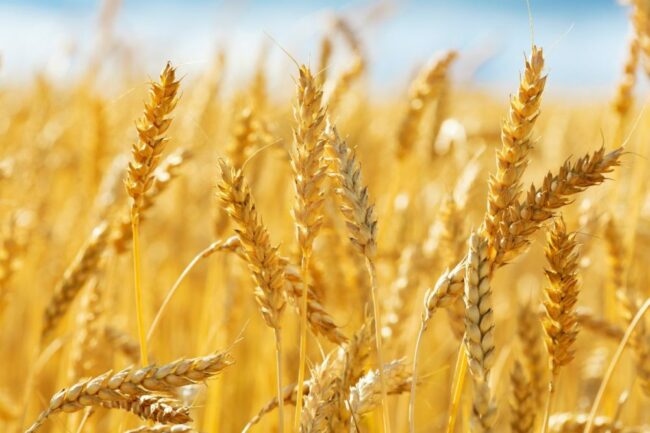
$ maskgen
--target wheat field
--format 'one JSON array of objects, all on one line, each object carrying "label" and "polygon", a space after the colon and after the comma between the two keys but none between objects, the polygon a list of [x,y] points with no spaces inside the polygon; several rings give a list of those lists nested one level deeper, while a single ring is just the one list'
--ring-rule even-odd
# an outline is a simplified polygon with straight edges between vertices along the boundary
[{"label": "wheat field", "polygon": [[[650,431],[650,308],[648,263],[650,248],[650,119],[638,86],[650,76],[650,2],[635,0],[622,6],[629,15],[629,44],[618,82],[605,89],[610,96],[588,104],[560,94],[544,95],[553,85],[553,67],[543,46],[521,40],[522,60],[502,98],[458,82],[456,64],[466,55],[461,48],[438,52],[422,65],[402,65],[407,90],[389,97],[368,94],[369,40],[343,15],[334,15],[308,60],[285,53],[291,86],[273,85],[264,56],[250,61],[255,68],[239,88],[227,88],[223,78],[232,65],[224,51],[218,51],[199,74],[187,75],[183,64],[162,63],[156,76],[116,69],[111,87],[101,86],[102,50],[94,54],[81,76],[62,83],[40,74],[21,85],[0,83],[0,431],[13,433],[232,432],[401,432],[626,433]],[[115,12],[108,7],[103,18],[107,29]],[[281,42],[271,41],[267,50],[282,50]]]}]

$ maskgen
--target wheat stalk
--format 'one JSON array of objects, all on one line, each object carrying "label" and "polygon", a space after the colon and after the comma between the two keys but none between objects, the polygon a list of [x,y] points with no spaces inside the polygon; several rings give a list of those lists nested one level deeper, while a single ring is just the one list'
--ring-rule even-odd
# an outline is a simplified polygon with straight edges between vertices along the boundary
[{"label": "wheat stalk", "polygon": [[[278,401],[281,400],[282,386],[280,319],[285,306],[285,287],[287,282],[281,260],[276,247],[271,245],[268,232],[259,217],[248,186],[241,170],[236,169],[224,160],[219,159],[222,180],[218,186],[218,195],[226,210],[238,227],[236,231],[242,244],[249,268],[256,284],[254,294],[264,320],[267,325],[274,330],[276,349],[276,372]],[[283,433],[283,407],[279,409],[279,431]]]},{"label": "wheat stalk", "polygon": [[168,139],[165,134],[171,124],[170,115],[178,102],[177,95],[179,84],[175,76],[175,69],[168,62],[160,75],[160,83],[151,83],[149,101],[145,103],[145,111],[135,124],[139,139],[133,143],[131,151],[132,159],[129,163],[125,182],[126,190],[132,200],[131,211],[134,281],[138,330],[142,363],[146,366],[148,353],[145,336],[142,299],[139,231],[140,213],[144,203],[145,194],[150,190],[154,182],[153,172],[159,164],[163,150]]},{"label": "wheat stalk", "polygon": [[337,183],[336,193],[342,203],[341,211],[346,221],[352,243],[361,253],[365,259],[370,281],[372,300],[376,350],[379,367],[379,381],[381,386],[382,402],[383,428],[386,433],[390,433],[390,426],[389,413],[386,398],[386,387],[382,378],[382,370],[384,366],[381,339],[381,319],[377,294],[375,262],[377,239],[377,222],[374,212],[374,206],[369,204],[368,191],[361,178],[361,170],[354,153],[348,146],[346,142],[340,138],[335,127],[330,125],[326,132],[328,142],[335,160],[335,166],[333,175]]},{"label": "wheat stalk", "polygon": [[[294,111],[296,123],[293,133],[293,146],[291,154],[291,163],[294,174],[294,184],[296,201],[292,213],[295,221],[296,231],[301,260],[300,268],[303,282],[308,285],[308,272],[314,241],[322,225],[323,214],[322,209],[324,193],[323,186],[326,174],[326,166],[324,157],[325,141],[322,136],[325,124],[325,110],[322,106],[322,91],[308,67],[302,65],[299,69],[299,76],[297,84],[297,101]],[[302,414],[302,384],[304,380],[307,342],[307,290],[303,290],[300,305],[301,314],[298,380],[299,384],[294,426],[296,430]]]}]

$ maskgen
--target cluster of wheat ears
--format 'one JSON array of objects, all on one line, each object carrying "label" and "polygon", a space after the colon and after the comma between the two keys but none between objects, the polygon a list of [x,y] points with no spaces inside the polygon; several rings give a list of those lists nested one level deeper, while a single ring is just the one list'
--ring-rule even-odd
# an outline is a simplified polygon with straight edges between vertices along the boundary
[{"label": "cluster of wheat ears", "polygon": [[128,68],[110,73],[110,86],[100,86],[101,55],[77,81],[61,84],[40,74],[30,85],[0,86],[0,216],[0,427],[3,432],[301,432],[442,432],[585,433],[650,432],[650,334],[647,316],[650,275],[644,268],[650,258],[649,117],[634,101],[636,80],[650,74],[650,2],[637,0],[631,3],[629,53],[618,85],[612,85],[613,104],[543,95],[552,82],[541,46],[529,46],[508,102],[454,81],[454,66],[464,60],[462,51],[440,52],[418,70],[405,94],[376,99],[367,93],[368,42],[344,17],[334,17],[313,62],[295,63],[291,92],[271,88],[265,57],[258,59],[252,77],[235,90],[226,88],[227,57],[220,51],[201,77],[181,77],[182,68],[169,64],[147,85]]}]

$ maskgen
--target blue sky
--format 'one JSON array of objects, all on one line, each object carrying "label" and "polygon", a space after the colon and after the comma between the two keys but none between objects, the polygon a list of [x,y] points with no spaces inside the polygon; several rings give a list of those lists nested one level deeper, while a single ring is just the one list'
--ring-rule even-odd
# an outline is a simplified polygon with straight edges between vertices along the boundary
[{"label": "blue sky", "polygon": [[[299,59],[306,60],[316,55],[318,38],[324,29],[328,10],[344,12],[360,30],[370,58],[374,86],[389,88],[402,87],[414,68],[440,49],[457,48],[462,54],[457,73],[461,79],[489,52],[490,60],[479,68],[473,81],[495,87],[511,87],[521,67],[522,54],[530,45],[530,30],[526,3],[522,0],[499,0],[395,1],[388,16],[382,21],[369,25],[363,23],[362,13],[370,3],[366,1],[332,1],[260,0],[242,1],[124,0],[117,24],[118,36],[132,46],[138,62],[150,71],[155,71],[167,58],[196,70],[208,62],[217,44],[228,46],[231,66],[240,70],[250,69],[254,64],[260,44],[270,35]],[[532,1],[535,41],[545,47],[552,88],[610,92],[620,73],[628,33],[627,10],[613,0]],[[91,50],[96,27],[97,1],[81,0],[0,0],[0,51],[3,59],[0,77],[23,77],[43,68],[62,75]],[[271,61],[280,76],[289,66],[287,58],[273,45]],[[61,60],[67,56],[73,58],[72,63]]]}]

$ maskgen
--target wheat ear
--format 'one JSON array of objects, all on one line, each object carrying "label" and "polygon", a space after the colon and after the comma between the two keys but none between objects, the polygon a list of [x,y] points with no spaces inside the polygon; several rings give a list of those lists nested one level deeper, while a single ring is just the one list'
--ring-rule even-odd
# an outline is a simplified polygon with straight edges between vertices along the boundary
[{"label": "wheat ear", "polygon": [[526,377],[522,364],[516,359],[511,375],[512,397],[510,405],[510,424],[512,433],[532,433],[534,429],[536,408],[534,398],[533,390],[530,382]]},{"label": "wheat ear", "polygon": [[546,315],[543,320],[547,350],[549,354],[551,377],[549,383],[549,392],[543,424],[542,432],[546,432],[549,413],[553,406],[555,391],[555,384],[560,367],[567,365],[574,357],[574,345],[578,330],[578,321],[575,311],[579,289],[577,274],[579,256],[575,239],[575,234],[567,233],[565,224],[562,218],[557,218],[554,222],[553,226],[548,235],[545,253],[549,266],[545,271],[549,284],[544,290],[545,296],[544,304]]},{"label": "wheat ear", "polygon": [[386,387],[382,378],[384,365],[381,341],[381,318],[378,304],[375,263],[377,235],[377,222],[374,212],[374,206],[369,203],[368,191],[361,178],[361,170],[354,153],[348,146],[346,142],[340,138],[335,127],[330,125],[326,131],[328,142],[335,160],[334,177],[337,183],[337,195],[342,203],[341,210],[349,229],[351,242],[361,253],[365,259],[370,281],[372,299],[376,349],[379,366],[379,381],[381,386],[383,425],[385,433],[390,433],[390,423],[388,407],[386,396]]},{"label": "wheat ear", "polygon": [[[531,186],[525,198],[505,211],[504,218],[497,233],[501,254],[496,258],[494,263],[498,267],[508,263],[522,253],[529,245],[531,235],[537,231],[543,223],[552,218],[560,208],[570,203],[572,195],[579,193],[592,186],[598,185],[606,179],[606,175],[619,165],[623,149],[619,148],[608,153],[602,148],[591,154],[587,154],[574,162],[567,160],[560,168],[556,174],[548,173],[540,187]],[[424,299],[423,321],[427,323],[439,308],[445,308],[457,299],[463,292],[465,257],[456,266],[441,275],[432,289],[427,290]]]},{"label": "wheat ear", "polygon": [[[193,156],[191,152],[185,148],[181,148],[165,157],[153,173],[153,182],[151,187],[142,195],[142,202],[139,209],[139,224],[144,221],[152,207],[155,205],[160,195],[167,191],[172,181],[178,177],[180,168],[188,162]],[[119,218],[112,230],[111,238],[111,242],[114,249],[118,254],[122,254],[126,252],[133,241],[133,232],[132,232],[130,211],[126,210],[123,215]]]},{"label": "wheat ear", "polygon": [[[322,224],[323,186],[326,175],[326,166],[324,157],[325,141],[322,136],[325,123],[325,111],[322,105],[322,90],[307,66],[302,65],[299,69],[299,77],[297,83],[297,101],[294,111],[296,123],[293,133],[293,146],[291,154],[291,163],[294,174],[294,184],[296,201],[292,212],[295,223],[297,238],[301,256],[300,267],[302,280],[308,287],[309,267],[314,241]],[[300,336],[297,402],[293,428],[297,430],[301,419],[302,407],[302,384],[304,380],[306,359],[307,337],[307,290],[303,290],[300,302]]]},{"label": "wheat ear", "polygon": [[542,407],[548,388],[548,363],[546,356],[542,326],[537,313],[530,302],[519,308],[517,321],[518,323],[517,332],[520,345],[534,398],[535,407]]},{"label": "wheat ear", "polygon": [[27,431],[27,433],[35,433],[50,415],[60,412],[75,412],[87,406],[118,405],[127,405],[131,399],[155,393],[167,393],[179,387],[204,381],[218,374],[232,363],[231,356],[227,352],[223,352],[198,358],[181,359],[165,365],[160,366],[152,365],[138,369],[131,367],[125,369],[115,374],[111,371],[90,379],[86,379],[68,388],[64,388],[52,397],[47,408]]},{"label": "wheat ear", "polygon": [[401,160],[411,154],[420,134],[420,128],[425,111],[439,96],[445,84],[449,68],[457,56],[457,51],[448,51],[438,55],[432,59],[419,74],[411,87],[409,96],[407,109],[401,121],[397,134],[397,141],[396,156]]},{"label": "wheat ear", "polygon": [[[287,283],[282,262],[276,247],[272,245],[266,228],[259,217],[248,185],[243,175],[242,171],[233,167],[223,159],[219,159],[222,179],[218,186],[218,195],[224,207],[235,223],[237,227],[236,231],[240,239],[248,265],[256,285],[254,294],[265,323],[274,330],[276,353],[276,363],[277,395],[279,401],[282,397],[281,338],[281,316],[285,306],[285,287]],[[283,407],[279,407],[279,432],[283,433]]]},{"label": "wheat ear", "polygon": [[533,45],[531,55],[525,62],[525,70],[521,78],[517,94],[511,97],[509,114],[501,126],[501,148],[497,153],[497,172],[489,177],[487,208],[483,226],[489,242],[491,259],[497,256],[499,247],[497,243],[497,230],[503,219],[503,214],[508,208],[517,203],[522,190],[521,179],[529,162],[528,155],[533,146],[532,131],[540,112],[541,98],[546,82],[546,76],[541,75],[544,65],[543,50]]},{"label": "wheat ear", "polygon": [[465,307],[465,330],[464,345],[468,363],[468,368],[474,382],[474,393],[470,423],[470,432],[491,432],[496,420],[496,407],[488,381],[490,372],[495,359],[494,332],[494,315],[492,309],[490,281],[490,269],[487,240],[476,234],[471,234],[466,266],[464,295]]},{"label": "wheat ear", "polygon": [[101,223],[92,232],[90,238],[81,249],[71,264],[66,270],[62,278],[54,289],[54,293],[45,310],[41,335],[41,339],[44,340],[52,333],[68,310],[70,306],[80,291],[97,271],[100,264],[107,245],[109,231],[107,223]]},{"label": "wheat ear", "polygon": [[139,139],[132,144],[132,159],[129,163],[125,183],[127,192],[132,199],[131,211],[134,281],[138,330],[142,363],[146,366],[148,354],[145,334],[142,299],[139,229],[140,212],[143,205],[145,195],[151,188],[154,182],[153,174],[160,161],[161,156],[167,141],[166,133],[172,120],[169,116],[178,102],[177,93],[180,83],[176,80],[175,70],[168,62],[160,75],[160,80],[151,84],[149,98],[145,105],[145,111],[135,124]]}]

